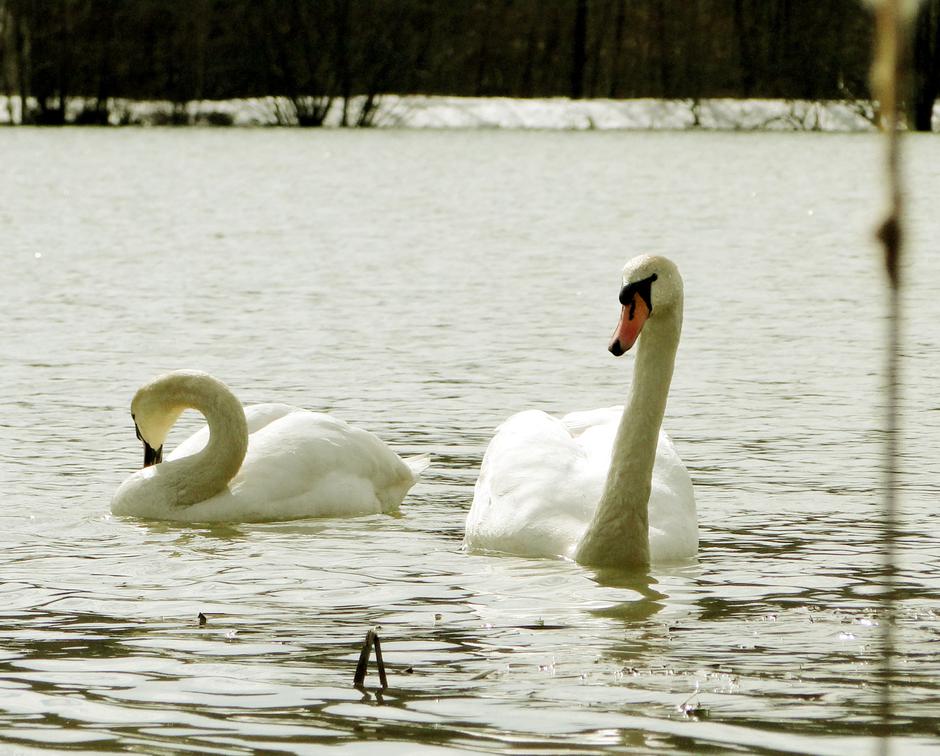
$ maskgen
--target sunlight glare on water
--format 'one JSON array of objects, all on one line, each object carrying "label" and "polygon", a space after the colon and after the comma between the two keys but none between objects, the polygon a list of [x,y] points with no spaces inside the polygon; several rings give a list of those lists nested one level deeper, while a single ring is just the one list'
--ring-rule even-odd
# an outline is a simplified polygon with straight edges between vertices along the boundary
[{"label": "sunlight glare on water", "polygon": [[[232,753],[365,746],[410,753],[447,746],[489,750],[696,752],[714,746],[841,754],[872,748],[877,722],[878,619],[873,581],[878,569],[883,288],[871,231],[879,210],[877,137],[867,135],[771,134],[218,130],[34,130],[4,130],[2,293],[4,380],[0,386],[0,469],[5,497],[0,523],[0,741],[12,748]],[[699,560],[639,576],[591,570],[563,562],[462,553],[463,523],[486,442],[508,414],[532,406],[556,413],[622,403],[634,357],[613,360],[605,347],[617,317],[620,268],[640,252],[667,254],[686,278],[685,325],[665,423],[694,478],[702,538]],[[175,526],[110,517],[109,497],[142,458],[127,407],[137,386],[164,370],[205,369],[225,381],[245,403],[276,401],[329,412],[376,433],[403,454],[431,452],[435,463],[405,501],[400,515],[259,525]],[[924,136],[908,140],[911,230],[904,354],[903,533],[897,695],[904,754],[939,749],[940,558],[935,510],[940,408],[934,387],[938,352],[938,273],[929,256],[940,177],[940,142]],[[383,693],[351,687],[359,646],[373,625],[380,625],[391,688]],[[171,436],[171,447],[200,422],[188,413]]]}]

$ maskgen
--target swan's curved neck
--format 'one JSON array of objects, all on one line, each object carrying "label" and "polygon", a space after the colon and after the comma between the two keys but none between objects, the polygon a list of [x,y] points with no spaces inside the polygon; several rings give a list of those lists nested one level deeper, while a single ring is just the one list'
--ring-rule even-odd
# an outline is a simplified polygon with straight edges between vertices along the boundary
[{"label": "swan's curved neck", "polygon": [[605,488],[591,522],[581,539],[576,555],[577,562],[599,566],[647,566],[650,560],[648,507],[652,474],[660,431],[666,405],[682,323],[682,295],[674,306],[648,321],[639,341],[630,396],[618,429]]},{"label": "swan's curved neck", "polygon": [[209,440],[205,447],[194,455],[161,463],[157,466],[158,474],[174,492],[173,498],[175,505],[184,506],[205,500],[223,491],[242,465],[248,446],[248,430],[243,407],[234,395],[220,382],[208,376],[201,376],[195,379],[189,377],[174,388],[171,403],[177,413],[186,408],[195,409],[205,416],[209,429]]}]

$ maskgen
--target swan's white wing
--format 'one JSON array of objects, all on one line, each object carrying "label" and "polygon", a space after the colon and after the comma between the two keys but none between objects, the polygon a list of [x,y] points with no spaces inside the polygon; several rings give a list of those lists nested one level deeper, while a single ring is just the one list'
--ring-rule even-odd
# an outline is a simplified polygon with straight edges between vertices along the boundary
[{"label": "swan's white wing", "polygon": [[475,490],[474,499],[467,521],[465,541],[468,547],[531,556],[571,556],[599,497],[604,478],[592,480],[591,467],[584,450],[561,421],[534,409],[516,414],[502,424],[487,448]]},{"label": "swan's white wing", "polygon": [[411,470],[392,450],[373,434],[325,414],[307,412],[291,413],[269,424],[250,436],[249,450],[242,468],[229,486],[236,497],[252,499],[263,497],[286,502],[279,507],[290,506],[287,502],[298,499],[316,503],[316,516],[387,511],[396,507],[415,480]]},{"label": "swan's white wing", "polygon": [[614,433],[623,413],[624,406],[619,405],[604,408],[582,411],[571,412],[562,417],[561,421],[569,431],[573,437],[578,437],[588,431],[600,428],[610,429],[610,433]]},{"label": "swan's white wing", "polygon": [[[309,517],[379,513],[395,509],[417,478],[412,469],[382,441],[372,434],[325,414],[308,412],[280,405],[259,405],[246,410],[250,430],[248,451],[239,472],[230,482],[227,490],[205,501],[181,509],[173,519],[192,521],[230,521],[253,522],[295,519]],[[190,448],[200,442],[194,436],[183,443]]]},{"label": "swan's white wing", "polygon": [[655,562],[673,562],[694,557],[698,552],[698,522],[696,506],[691,478],[670,437],[661,429],[652,476],[649,505],[650,549],[651,560]]}]

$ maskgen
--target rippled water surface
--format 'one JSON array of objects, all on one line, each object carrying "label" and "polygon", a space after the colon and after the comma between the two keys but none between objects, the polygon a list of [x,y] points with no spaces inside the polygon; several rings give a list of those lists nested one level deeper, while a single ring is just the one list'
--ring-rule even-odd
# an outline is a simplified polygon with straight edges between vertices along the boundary
[{"label": "rippled water surface", "polygon": [[[337,749],[417,753],[444,748],[530,752],[747,750],[846,753],[873,749],[877,730],[878,610],[881,384],[885,299],[870,231],[880,207],[875,136],[800,134],[200,131],[196,130],[15,130],[0,132],[4,178],[0,192],[3,377],[0,422],[0,745],[5,749],[231,753]],[[639,251],[670,255],[686,281],[686,319],[666,421],[695,483],[702,537],[699,560],[641,575],[602,573],[561,561],[463,554],[463,524],[485,443],[503,417],[528,406],[559,413],[623,402],[633,358],[614,360],[604,348],[617,316],[620,266]],[[135,387],[163,370],[201,368],[225,380],[245,402],[278,401],[329,412],[374,431],[403,453],[431,452],[435,463],[395,516],[212,527],[180,527],[110,517],[110,494],[141,460],[128,409]],[[896,694],[903,753],[940,750],[940,528],[936,514],[940,452],[938,219],[940,139],[927,137],[907,141],[911,223],[904,356],[903,531]],[[351,684],[364,632],[379,624],[391,688],[380,694],[372,671],[364,693]],[[199,423],[187,414],[170,439],[181,439]]]}]

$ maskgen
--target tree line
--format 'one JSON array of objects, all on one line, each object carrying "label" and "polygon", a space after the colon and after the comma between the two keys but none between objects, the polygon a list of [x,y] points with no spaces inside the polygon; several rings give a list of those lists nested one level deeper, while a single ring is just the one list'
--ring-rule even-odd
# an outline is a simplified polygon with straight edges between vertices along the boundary
[{"label": "tree line", "polygon": [[[187,101],[274,96],[286,103],[296,124],[319,125],[333,108],[341,109],[343,125],[367,125],[382,93],[530,97],[680,98],[751,97],[822,100],[867,98],[872,25],[867,5],[854,0],[264,0],[0,0],[0,90],[23,103],[22,122],[65,124],[69,102],[82,102],[79,121],[106,123],[113,98],[169,100],[183,115]],[[913,127],[929,130],[931,111],[940,89],[940,0],[926,0],[921,7],[910,46],[913,71],[909,110]],[[354,114],[347,110],[354,94],[361,103]]]}]

